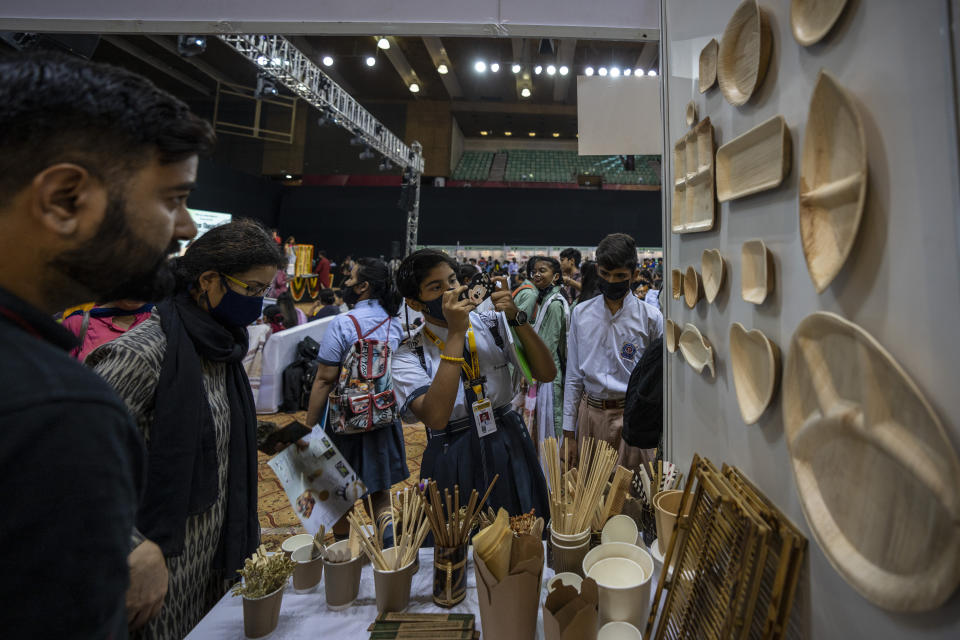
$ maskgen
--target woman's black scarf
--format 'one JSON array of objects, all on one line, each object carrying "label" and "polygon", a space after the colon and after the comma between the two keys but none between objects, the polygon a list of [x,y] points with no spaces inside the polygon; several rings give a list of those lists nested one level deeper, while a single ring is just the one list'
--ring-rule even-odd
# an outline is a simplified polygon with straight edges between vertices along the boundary
[{"label": "woman's black scarf", "polygon": [[259,544],[256,469],[256,415],[252,393],[242,362],[248,346],[246,329],[227,329],[196,304],[189,294],[183,293],[159,303],[160,322],[168,341],[155,399],[155,419],[150,431],[147,486],[137,519],[138,530],[161,547],[166,557],[183,553],[187,517],[208,510],[218,499],[218,470],[215,431],[212,414],[203,385],[201,358],[226,364],[226,387],[230,410],[229,462],[226,509],[214,566],[225,571],[225,577],[232,576]]}]

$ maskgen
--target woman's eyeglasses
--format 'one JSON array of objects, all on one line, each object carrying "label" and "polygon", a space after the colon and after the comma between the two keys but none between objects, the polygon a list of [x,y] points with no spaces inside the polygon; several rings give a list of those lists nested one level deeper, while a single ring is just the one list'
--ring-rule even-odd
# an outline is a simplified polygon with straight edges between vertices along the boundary
[{"label": "woman's eyeglasses", "polygon": [[264,295],[264,294],[270,285],[249,284],[232,276],[225,274],[221,274],[222,277],[238,286],[243,288],[246,296],[257,297]]}]

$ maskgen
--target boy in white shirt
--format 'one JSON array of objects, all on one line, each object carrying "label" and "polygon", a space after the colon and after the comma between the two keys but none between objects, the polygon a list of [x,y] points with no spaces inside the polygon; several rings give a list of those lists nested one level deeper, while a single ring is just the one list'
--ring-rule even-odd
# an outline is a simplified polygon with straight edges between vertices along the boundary
[{"label": "boy in white shirt", "polygon": [[586,437],[604,440],[619,451],[619,465],[632,469],[654,457],[654,451],[629,446],[621,440],[624,403],[629,377],[648,345],[663,334],[663,318],[658,310],[630,294],[630,283],[639,278],[635,240],[629,235],[617,233],[606,236],[597,247],[596,255],[601,295],[577,305],[571,315],[568,339],[563,420],[564,439],[569,442],[572,465],[577,457],[573,453]]}]

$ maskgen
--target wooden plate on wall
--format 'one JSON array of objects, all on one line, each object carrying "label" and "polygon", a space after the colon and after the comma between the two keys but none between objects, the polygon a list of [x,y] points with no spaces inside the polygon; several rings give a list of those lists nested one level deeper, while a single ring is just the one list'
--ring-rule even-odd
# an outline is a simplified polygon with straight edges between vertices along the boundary
[{"label": "wooden plate on wall", "polygon": [[737,322],[731,325],[729,336],[730,342],[730,356],[737,398],[742,418],[747,425],[756,423],[772,401],[775,394],[780,374],[780,349],[760,331],[755,329],[748,332],[741,323]]},{"label": "wooden plate on wall", "polygon": [[828,72],[821,70],[812,95],[801,157],[799,196],[799,220],[803,250],[809,273],[818,293],[823,291],[838,274],[852,249],[861,220],[865,201],[867,181],[867,162],[866,141],[860,115],[850,96]]},{"label": "wooden plate on wall", "polygon": [[791,143],[789,130],[783,117],[778,115],[748,131],[720,147],[716,155],[716,184],[718,201],[724,202],[778,187],[789,172],[791,165]]},{"label": "wooden plate on wall", "polygon": [[682,332],[681,327],[672,320],[668,318],[665,322],[664,330],[666,347],[669,353],[673,353],[677,350],[679,338]]},{"label": "wooden plate on wall", "polygon": [[678,300],[683,296],[683,272],[679,269],[671,269],[671,281],[672,295],[673,299]]},{"label": "wooden plate on wall", "polygon": [[742,246],[741,257],[741,294],[743,300],[759,305],[763,303],[774,287],[774,270],[772,254],[761,239],[745,241]]},{"label": "wooden plate on wall", "polygon": [[792,30],[795,40],[803,46],[809,46],[821,40],[833,27],[839,18],[847,4],[847,0],[792,0],[790,17]]},{"label": "wooden plate on wall", "polygon": [[715,377],[714,360],[714,352],[710,343],[692,323],[686,323],[678,341],[679,348],[688,364],[700,374],[705,368],[709,370],[711,379]]},{"label": "wooden plate on wall", "polygon": [[701,264],[701,270],[704,294],[708,303],[712,304],[723,285],[725,279],[726,263],[718,249],[703,250]]},{"label": "wooden plate on wall", "polygon": [[929,611],[944,603],[960,583],[960,462],[937,415],[909,376],[874,338],[858,326],[834,314],[819,311],[802,320],[792,338],[784,375],[783,419],[802,508],[814,535],[835,569],[866,599],[884,609],[903,612]]},{"label": "wooden plate on wall", "polygon": [[714,184],[714,163],[715,149],[712,125],[708,116],[700,122],[674,145],[674,188],[671,211],[671,228],[674,233],[691,233],[711,230],[714,226],[716,202]]},{"label": "wooden plate on wall", "polygon": [[692,265],[687,268],[683,278],[683,293],[685,302],[688,308],[694,308],[699,300],[703,291],[700,275]]},{"label": "wooden plate on wall", "polygon": [[721,39],[718,52],[717,71],[721,91],[730,105],[737,106],[745,104],[762,83],[769,63],[772,45],[772,35],[768,19],[756,0],[745,0],[738,7],[728,23]]},{"label": "wooden plate on wall", "polygon": [[712,39],[701,51],[699,58],[699,68],[698,85],[699,93],[704,93],[713,87],[717,81],[717,62],[719,45],[716,39]]}]

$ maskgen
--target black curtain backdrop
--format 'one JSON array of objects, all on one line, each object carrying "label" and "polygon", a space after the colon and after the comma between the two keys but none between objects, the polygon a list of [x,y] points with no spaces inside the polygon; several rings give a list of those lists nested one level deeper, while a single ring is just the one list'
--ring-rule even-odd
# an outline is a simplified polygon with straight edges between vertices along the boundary
[{"label": "black curtain backdrop", "polygon": [[283,186],[269,179],[251,175],[234,170],[206,159],[201,159],[198,169],[197,187],[191,195],[188,201],[189,208],[229,213],[236,217],[253,218],[259,220],[268,228],[277,228],[281,201],[284,190]]}]

